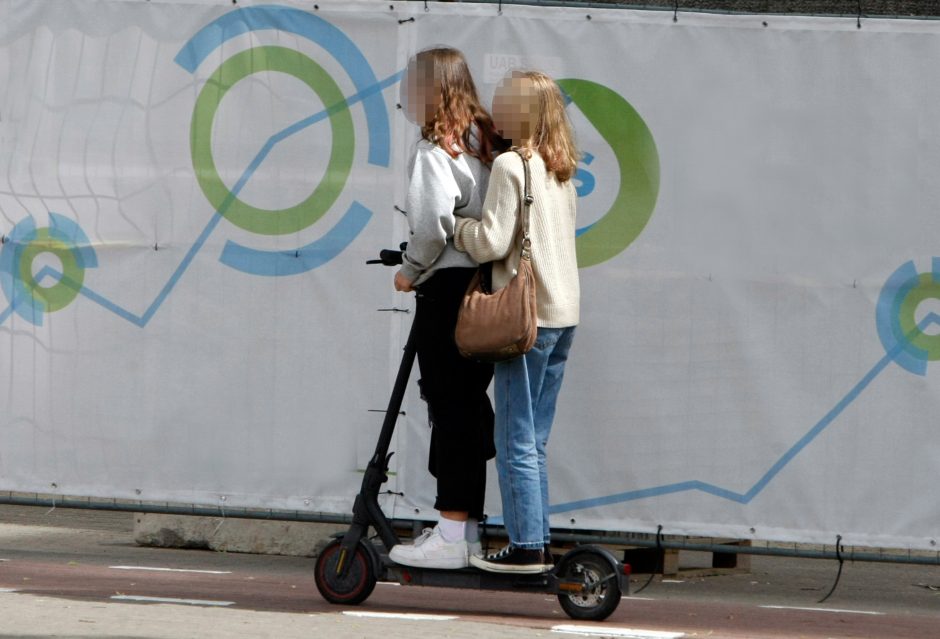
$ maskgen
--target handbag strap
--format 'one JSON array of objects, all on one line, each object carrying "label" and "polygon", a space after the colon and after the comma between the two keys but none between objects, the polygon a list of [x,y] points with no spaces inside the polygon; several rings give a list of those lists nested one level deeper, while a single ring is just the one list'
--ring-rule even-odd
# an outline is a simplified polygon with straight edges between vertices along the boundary
[{"label": "handbag strap", "polygon": [[530,223],[530,207],[534,200],[531,194],[530,179],[530,169],[528,161],[524,155],[516,149],[515,151],[522,161],[524,172],[524,188],[523,197],[520,203],[521,216],[522,220],[522,249],[520,259],[530,259],[531,251],[531,242],[529,233]]}]

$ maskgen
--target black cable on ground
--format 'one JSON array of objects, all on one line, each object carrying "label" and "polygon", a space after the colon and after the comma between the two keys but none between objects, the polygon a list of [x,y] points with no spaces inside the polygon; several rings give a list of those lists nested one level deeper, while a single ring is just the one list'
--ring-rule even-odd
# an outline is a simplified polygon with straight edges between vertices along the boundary
[{"label": "black cable on ground", "polygon": [[647,581],[642,587],[634,591],[634,595],[641,592],[649,586],[660,569],[664,569],[664,564],[663,560],[664,550],[662,546],[662,534],[663,526],[659,524],[656,535],[656,558],[657,556],[656,564]]},{"label": "black cable on ground", "polygon": [[828,593],[816,603],[824,603],[835,591],[839,583],[843,568],[844,563],[844,559],[842,555],[842,543],[841,545],[842,536],[837,534],[836,543],[836,556],[839,563],[836,579]]}]

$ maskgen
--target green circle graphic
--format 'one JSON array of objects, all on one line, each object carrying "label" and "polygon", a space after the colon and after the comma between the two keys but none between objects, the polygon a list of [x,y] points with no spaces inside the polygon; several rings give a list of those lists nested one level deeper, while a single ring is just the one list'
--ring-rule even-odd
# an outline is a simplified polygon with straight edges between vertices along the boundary
[{"label": "green circle graphic", "polygon": [[[354,149],[354,130],[351,116],[339,87],[321,66],[304,54],[284,47],[266,46],[253,48],[234,55],[223,63],[207,82],[197,98],[191,125],[191,150],[196,177],[207,199],[231,222],[244,230],[265,235],[281,235],[298,231],[312,225],[326,213],[340,195],[351,169]],[[332,129],[332,147],[325,176],[306,200],[294,206],[277,210],[263,209],[249,205],[236,197],[222,181],[215,164],[211,147],[213,123],[220,104],[228,91],[241,80],[253,74],[266,71],[286,73],[302,81],[315,92],[326,107]]]},{"label": "green circle graphic", "polygon": [[651,131],[637,111],[621,96],[605,86],[591,81],[578,79],[561,79],[558,84],[611,147],[618,163],[620,175],[620,188],[613,204],[608,212],[576,240],[579,267],[592,266],[609,260],[625,250],[640,234],[648,222],[654,210],[659,190],[659,157]]},{"label": "green circle graphic", "polygon": [[[50,313],[66,307],[74,300],[82,286],[84,278],[84,270],[69,245],[51,236],[48,227],[37,231],[35,237],[21,250],[19,260],[19,277],[34,299],[42,302],[45,312]],[[37,256],[44,253],[52,253],[62,262],[62,276],[56,284],[50,287],[42,287],[34,278],[32,272],[32,263]]]},{"label": "green circle graphic", "polygon": [[922,273],[919,277],[919,283],[906,294],[897,313],[902,335],[915,335],[910,340],[910,344],[927,353],[929,362],[940,360],[940,335],[928,335],[918,330],[915,315],[916,310],[920,303],[928,299],[940,299],[940,281],[935,280],[932,273]]}]

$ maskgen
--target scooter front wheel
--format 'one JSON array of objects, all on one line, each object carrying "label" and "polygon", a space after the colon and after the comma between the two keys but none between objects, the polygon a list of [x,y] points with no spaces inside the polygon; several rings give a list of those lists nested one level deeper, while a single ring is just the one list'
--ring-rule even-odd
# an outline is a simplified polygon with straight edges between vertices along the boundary
[{"label": "scooter front wheel", "polygon": [[[317,560],[315,571],[315,582],[320,593],[329,603],[347,605],[356,605],[367,599],[375,587],[377,580],[372,553],[363,545],[368,542],[360,541],[352,552],[343,557],[342,539],[335,539],[324,548]],[[341,560],[350,563],[345,575],[340,576]]]},{"label": "scooter front wheel", "polygon": [[616,569],[606,557],[599,552],[586,549],[571,553],[562,558],[559,567],[559,577],[568,582],[581,582],[582,586],[580,591],[571,590],[557,594],[559,603],[567,615],[573,619],[599,621],[607,618],[618,606],[622,595],[619,579]]}]

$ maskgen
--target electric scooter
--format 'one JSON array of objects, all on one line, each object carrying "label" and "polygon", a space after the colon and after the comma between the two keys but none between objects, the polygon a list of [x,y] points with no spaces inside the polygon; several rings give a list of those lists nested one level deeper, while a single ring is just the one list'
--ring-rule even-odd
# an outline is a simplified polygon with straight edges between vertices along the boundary
[{"label": "electric scooter", "polygon": [[[389,447],[416,355],[415,328],[412,324],[374,453],[369,462],[353,507],[353,521],[346,533],[339,533],[319,555],[315,569],[315,581],[320,594],[332,604],[353,605],[361,603],[369,597],[378,581],[412,585],[556,594],[565,613],[576,620],[603,620],[617,608],[623,594],[629,594],[630,565],[621,562],[605,548],[591,545],[576,546],[560,557],[551,571],[537,574],[512,574],[488,572],[472,567],[460,569],[439,569],[408,567],[396,564],[389,559],[388,553],[400,540],[378,502],[381,485],[388,480]],[[366,262],[391,266],[401,264],[405,244],[401,251],[381,250],[379,259]],[[368,531],[371,526],[377,532],[378,542],[369,538]]]}]

